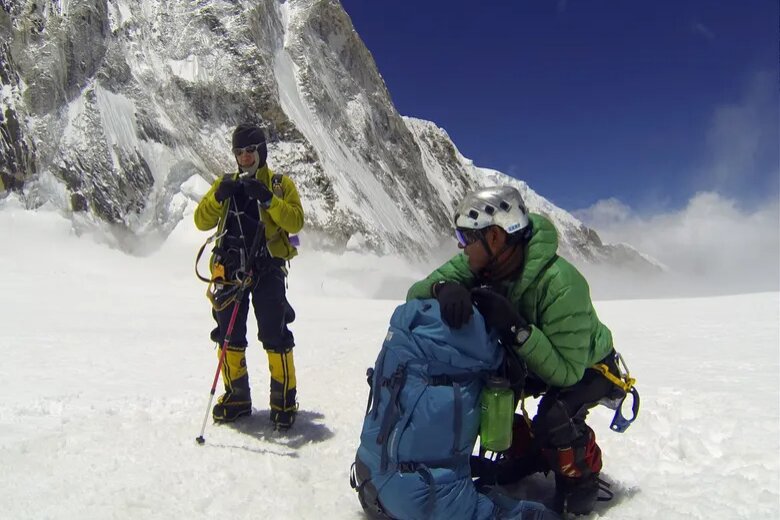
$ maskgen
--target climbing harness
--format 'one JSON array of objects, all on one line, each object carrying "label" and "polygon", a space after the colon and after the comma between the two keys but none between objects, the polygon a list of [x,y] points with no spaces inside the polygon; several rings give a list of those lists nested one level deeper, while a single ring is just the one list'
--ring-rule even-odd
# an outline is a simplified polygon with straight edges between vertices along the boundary
[{"label": "climbing harness", "polygon": [[[198,271],[198,265],[205,249],[213,242],[217,242],[213,251],[219,250],[227,233],[226,227],[211,235],[200,248],[197,254],[195,262],[195,272],[198,279],[207,283],[206,296],[211,303],[214,310],[218,312],[225,309],[237,300],[238,296],[243,294],[244,290],[252,286],[253,281],[251,273],[251,268],[257,256],[265,253],[265,247],[261,247],[259,237],[264,236],[265,232],[261,221],[256,233],[256,238],[248,254],[246,246],[238,248],[239,264],[232,274],[231,279],[227,278],[225,265],[219,255],[215,255],[211,263],[211,277],[205,277]],[[231,197],[235,210],[228,209],[228,212],[234,214],[238,223],[241,241],[245,243],[245,236],[240,217],[241,213],[238,209],[235,200]]]},{"label": "climbing harness", "polygon": [[[604,363],[595,364],[592,368],[600,373],[617,387],[621,391],[619,396],[604,398],[599,403],[609,408],[615,410],[615,414],[610,425],[611,430],[621,433],[625,432],[634,421],[638,415],[640,404],[640,399],[638,391],[635,387],[636,379],[631,377],[629,370],[621,354],[616,352],[614,356],[615,363],[618,371],[618,376],[614,375],[609,369],[608,365]],[[631,418],[626,418],[622,412],[623,406],[628,395],[632,395]]]}]

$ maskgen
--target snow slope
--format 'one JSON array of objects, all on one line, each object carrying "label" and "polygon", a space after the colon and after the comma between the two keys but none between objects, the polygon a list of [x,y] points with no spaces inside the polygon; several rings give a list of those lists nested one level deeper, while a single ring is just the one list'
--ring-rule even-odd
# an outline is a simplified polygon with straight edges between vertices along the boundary
[{"label": "snow slope", "polygon": [[[397,300],[371,299],[384,286],[406,285],[422,274],[396,260],[352,253],[342,257],[304,249],[292,268],[289,297],[299,314],[294,326],[301,412],[294,430],[284,437],[273,433],[267,424],[267,371],[264,356],[255,340],[247,353],[255,399],[255,416],[233,426],[207,426],[203,447],[194,442],[204,416],[217,357],[207,335],[212,325],[203,286],[192,273],[195,250],[205,236],[184,220],[159,252],[143,258],[129,256],[72,231],[72,223],[45,209],[28,213],[12,196],[0,202],[3,247],[0,251],[0,377],[4,390],[0,406],[0,517],[18,519],[199,518],[362,518],[360,506],[348,483],[348,470],[357,446],[367,392],[364,369],[373,363]],[[779,518],[780,514],[778,292],[700,299],[614,301],[595,303],[602,319],[610,326],[642,393],[640,418],[624,435],[609,432],[610,411],[598,408],[590,418],[605,454],[605,474],[619,495],[590,516],[607,519],[692,519]],[[552,492],[551,481],[538,477],[518,490],[540,497]]]}]

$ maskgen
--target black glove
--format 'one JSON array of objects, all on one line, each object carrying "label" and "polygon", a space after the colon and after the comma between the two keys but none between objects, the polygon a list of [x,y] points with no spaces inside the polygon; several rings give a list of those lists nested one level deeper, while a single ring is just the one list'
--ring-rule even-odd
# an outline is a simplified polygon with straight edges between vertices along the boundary
[{"label": "black glove", "polygon": [[232,178],[232,174],[228,174],[223,177],[214,194],[216,201],[221,203],[235,194],[239,190],[241,186],[240,182]]},{"label": "black glove", "polygon": [[452,328],[458,329],[469,321],[473,313],[471,297],[468,289],[459,283],[443,281],[435,284],[433,290],[434,294],[440,305],[441,316],[444,322]]},{"label": "black glove", "polygon": [[242,181],[245,192],[249,198],[259,201],[262,205],[267,207],[270,204],[273,194],[269,188],[262,182],[254,178],[249,178]]},{"label": "black glove", "polygon": [[527,321],[516,309],[512,302],[505,297],[488,288],[476,288],[471,293],[474,304],[483,316],[488,326],[496,330],[503,342],[522,344],[528,336],[529,331]]}]

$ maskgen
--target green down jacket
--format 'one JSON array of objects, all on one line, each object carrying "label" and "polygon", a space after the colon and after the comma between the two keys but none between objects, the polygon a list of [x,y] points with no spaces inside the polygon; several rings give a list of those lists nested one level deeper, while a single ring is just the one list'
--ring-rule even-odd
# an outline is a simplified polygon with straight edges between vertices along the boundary
[{"label": "green down jacket", "polygon": [[[518,278],[506,281],[502,287],[510,300],[531,326],[531,335],[522,346],[516,346],[517,351],[530,370],[550,386],[557,387],[571,386],[581,380],[586,369],[604,358],[613,348],[611,331],[599,321],[593,307],[587,282],[578,270],[567,261],[557,255],[558,241],[557,231],[551,222],[543,216],[531,213],[529,217],[532,223],[532,236],[526,247],[524,267]],[[426,278],[414,284],[408,291],[407,300],[432,298],[432,284],[442,280],[459,282],[470,289],[480,282],[469,269],[466,255],[459,254],[437,269]]]}]

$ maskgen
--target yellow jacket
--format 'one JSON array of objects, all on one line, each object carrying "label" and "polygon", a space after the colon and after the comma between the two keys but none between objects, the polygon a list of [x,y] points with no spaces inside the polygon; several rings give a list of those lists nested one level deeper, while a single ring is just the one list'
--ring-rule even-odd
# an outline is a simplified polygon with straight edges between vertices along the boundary
[{"label": "yellow jacket", "polygon": [[[297,255],[297,249],[289,243],[289,234],[295,234],[302,229],[304,221],[303,209],[297,189],[293,181],[286,175],[282,176],[281,187],[282,197],[275,193],[268,208],[261,208],[260,212],[262,220],[265,226],[265,235],[268,249],[272,257],[288,260]],[[221,176],[214,182],[209,190],[199,203],[194,214],[195,227],[203,231],[211,229],[218,225],[218,233],[224,229],[229,200],[218,203],[214,194],[222,180]],[[255,177],[272,189],[273,172],[265,165],[257,170]],[[238,172],[234,178],[238,178]]]}]

